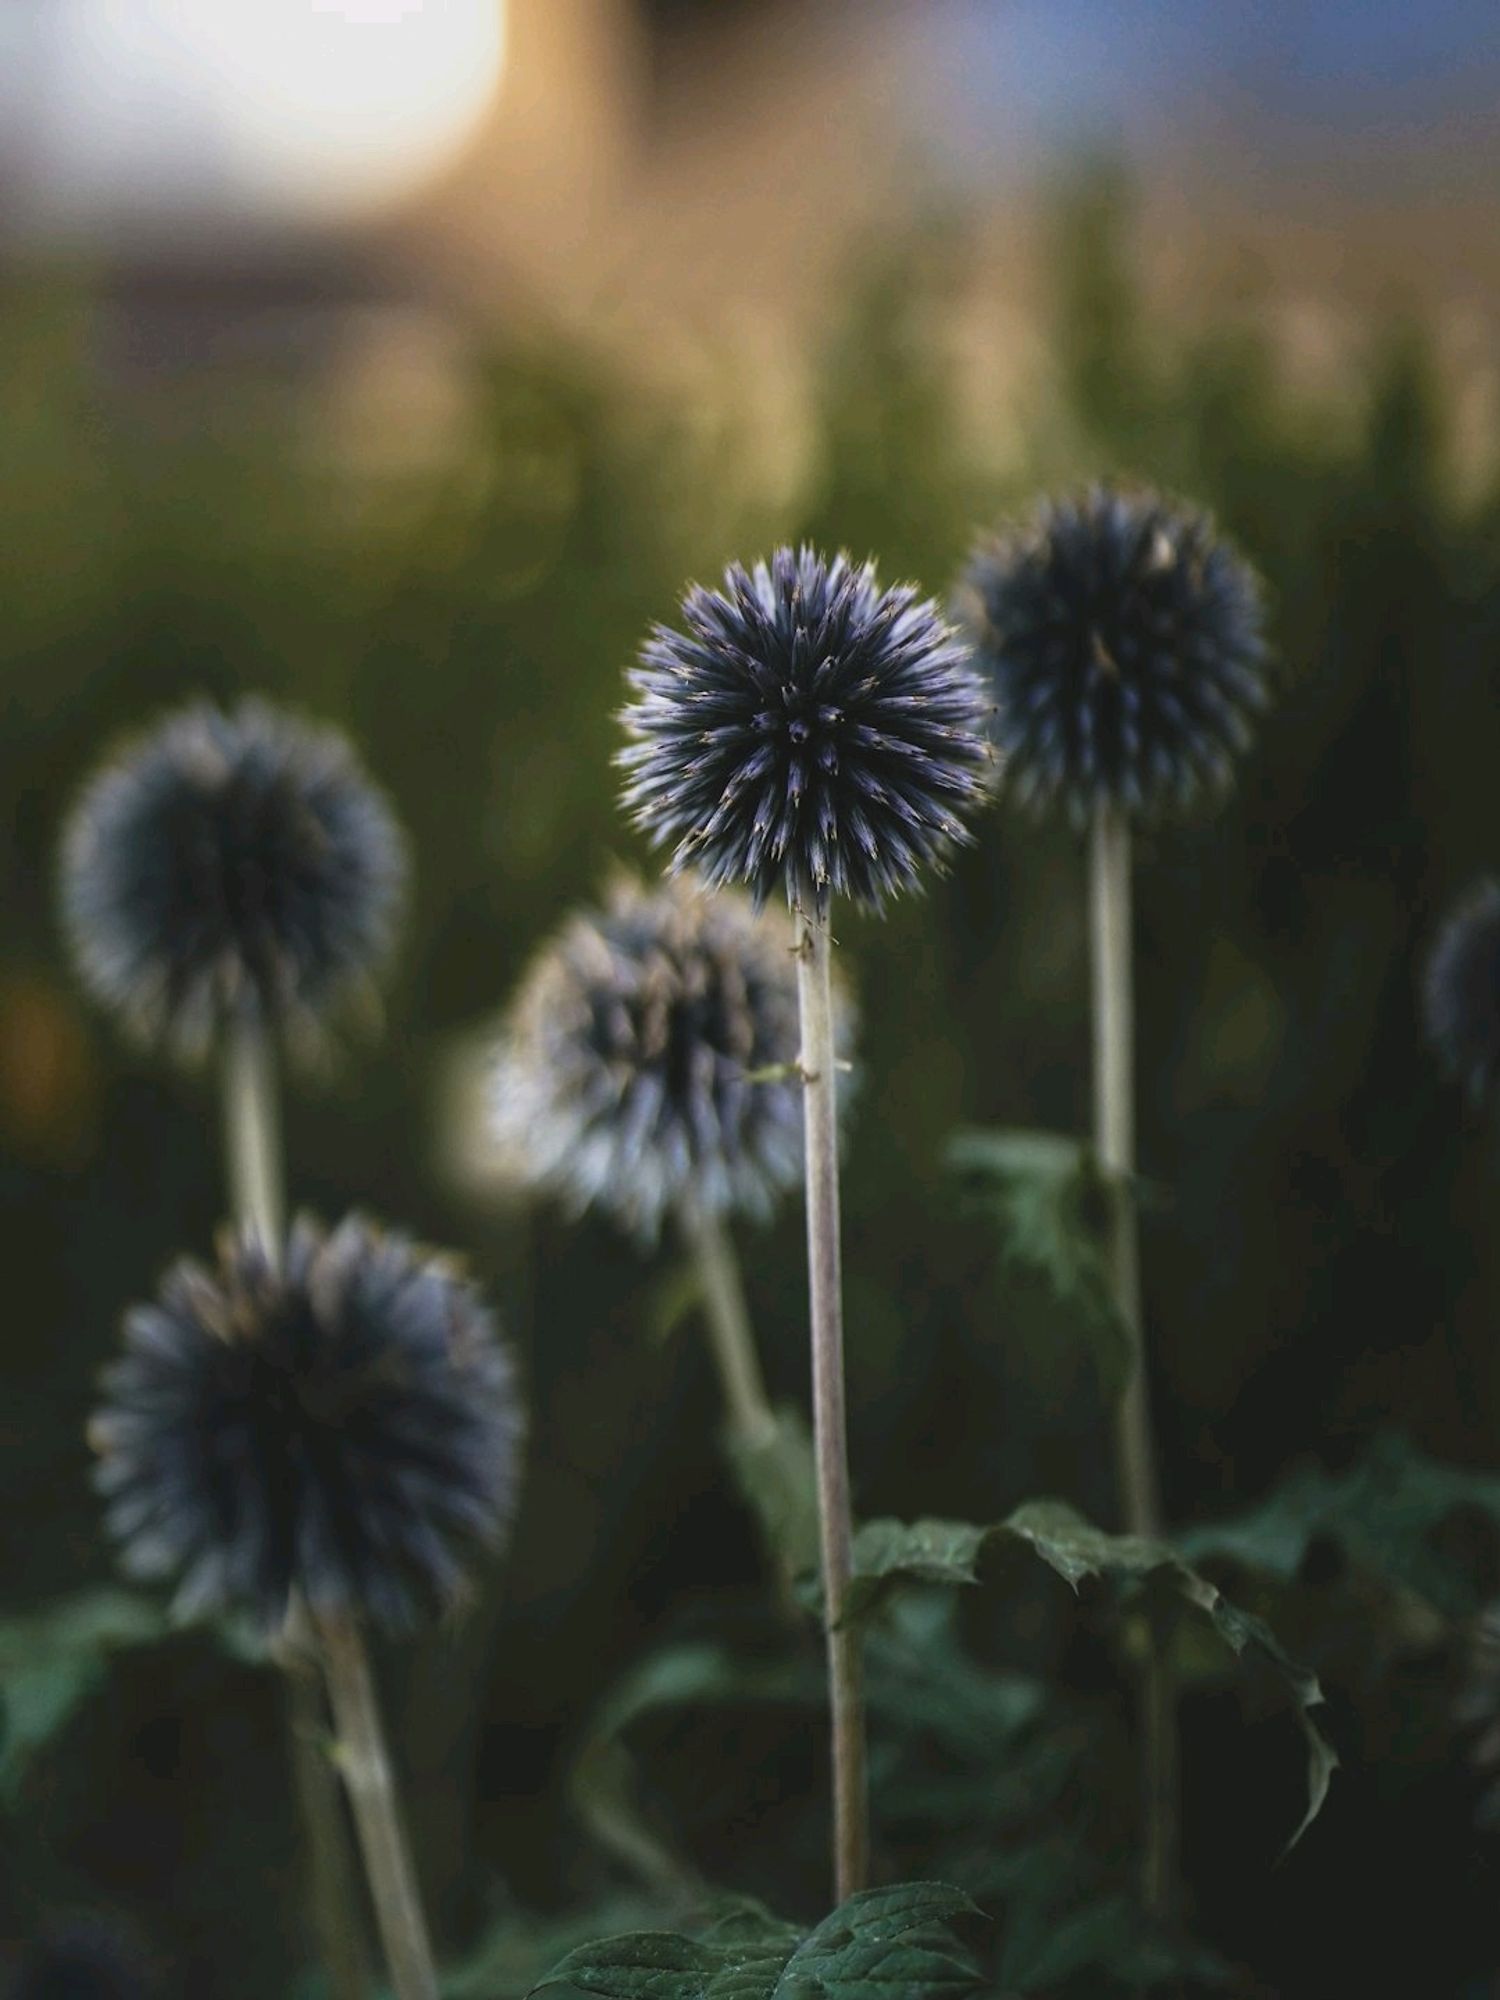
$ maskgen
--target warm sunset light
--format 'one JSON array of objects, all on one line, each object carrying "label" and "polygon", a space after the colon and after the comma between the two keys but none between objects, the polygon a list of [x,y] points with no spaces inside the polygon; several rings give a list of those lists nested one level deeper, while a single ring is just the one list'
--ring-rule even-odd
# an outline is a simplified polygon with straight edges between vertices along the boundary
[{"label": "warm sunset light", "polygon": [[49,168],[48,204],[93,213],[145,208],[158,214],[242,206],[296,217],[339,217],[373,210],[415,188],[446,164],[471,135],[498,87],[506,48],[503,0],[158,0],[67,0],[40,24],[33,103]]}]

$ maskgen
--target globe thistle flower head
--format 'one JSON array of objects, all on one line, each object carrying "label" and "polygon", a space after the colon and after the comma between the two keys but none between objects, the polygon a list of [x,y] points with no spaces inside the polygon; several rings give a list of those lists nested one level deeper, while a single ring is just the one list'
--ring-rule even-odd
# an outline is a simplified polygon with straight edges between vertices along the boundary
[{"label": "globe thistle flower head", "polygon": [[1206,514],[1172,504],[1151,491],[1095,486],[1078,495],[1045,503],[1031,519],[978,546],[960,582],[957,609],[997,699],[996,735],[1007,788],[1016,802],[1042,810],[1061,808],[1080,824],[1103,806],[1150,818],[1185,812],[1224,793],[1270,694],[1261,584],[1254,569],[1219,535]]},{"label": "globe thistle flower head", "polygon": [[212,1269],[184,1259],[170,1270],[156,1299],[126,1316],[124,1355],[105,1372],[103,1404],[90,1425],[107,1524],[129,1575],[175,1583],[178,1616],[237,1611],[274,1637],[298,1601],[317,1613],[359,1613],[395,1629],[462,1598],[469,1553],[500,1540],[512,1513],[524,1424],[511,1364],[477,1292],[440,1259],[353,1216],[329,1234],[305,1217],[293,1225],[279,1270],[256,1235],[224,1234]]},{"label": "globe thistle flower head", "polygon": [[800,1042],[795,963],[783,924],[756,913],[743,896],[711,895],[676,880],[651,891],[621,880],[600,909],[575,916],[537,957],[512,1007],[496,1066],[491,1102],[493,1134],[521,1179],[560,1196],[575,1213],[594,1204],[646,1240],[656,1237],[664,1211],[689,1197],[712,1212],[767,1213],[776,1195],[797,1181],[802,1169],[802,1087],[795,1066]]},{"label": "globe thistle flower head", "polygon": [[657,845],[672,845],[674,871],[691,865],[711,886],[744,885],[758,906],[780,889],[794,907],[822,913],[833,894],[877,910],[967,837],[963,821],[987,791],[989,700],[959,641],[934,606],[909,586],[880,589],[872,566],[783,547],[766,563],[728,568],[722,590],[690,589],[682,604],[682,631],[655,625],[629,678],[635,697],[621,716],[632,740],[617,758],[627,777],[623,799],[635,822]]},{"label": "globe thistle flower head", "polygon": [[338,732],[305,724],[257,700],[227,711],[205,702],[175,713],[108,762],[84,789],[63,836],[61,886],[66,930],[84,983],[142,1037],[199,1057],[228,1018],[245,1012],[307,1041],[330,1009],[361,987],[389,949],[406,871],[404,843],[390,812]]},{"label": "globe thistle flower head", "polygon": [[1492,1099],[1500,1072],[1500,881],[1486,879],[1473,886],[1457,904],[1438,935],[1427,965],[1423,998],[1428,1035],[1443,1067],[1464,1086],[1475,1105]]}]

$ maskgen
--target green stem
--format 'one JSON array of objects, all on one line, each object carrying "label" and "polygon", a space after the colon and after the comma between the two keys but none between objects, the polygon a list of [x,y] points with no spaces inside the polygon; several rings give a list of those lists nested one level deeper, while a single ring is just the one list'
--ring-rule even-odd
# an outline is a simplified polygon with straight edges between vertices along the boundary
[{"label": "green stem", "polygon": [[320,1678],[310,1659],[286,1663],[285,1680],[294,1782],[306,1838],[310,1864],[309,1897],[315,1930],[332,2000],[366,2000],[368,1982],[363,1941],[352,1914],[357,1906],[357,1888],[352,1869],[340,1784],[328,1751],[329,1732]]},{"label": "green stem", "polygon": [[750,1450],[765,1443],[776,1431],[776,1420],[765,1386],[734,1247],[722,1219],[690,1196],[677,1205],[678,1224],[691,1252],[703,1292],[704,1315],[729,1427],[736,1442]]},{"label": "green stem", "polygon": [[[336,2000],[364,2000],[368,1990],[364,1961],[363,1928],[357,1912],[355,1881],[338,1781],[322,1743],[322,1705],[319,1690],[304,1666],[289,1659],[283,1666],[288,1675],[288,1714],[291,1758],[308,1862],[308,1903],[319,1956]],[[241,1016],[228,1029],[223,1058],[223,1096],[226,1162],[233,1218],[240,1231],[255,1234],[275,1263],[281,1262],[285,1225],[279,1110],[274,1055],[268,1036],[257,1020]]]},{"label": "green stem", "polygon": [[351,1616],[325,1616],[315,1621],[338,1734],[338,1760],[355,1818],[375,1912],[397,2000],[437,2000],[438,1988],[432,1951],[414,1871],[402,1825],[396,1791],[363,1636]]},{"label": "green stem", "polygon": [[868,1813],[861,1645],[857,1628],[846,1621],[852,1566],[852,1522],[846,1436],[840,1252],[837,1078],[831,987],[831,944],[826,921],[795,914],[805,1134],[807,1218],[815,1444],[832,1734],[835,1887],[839,1903],[865,1886],[868,1861]]},{"label": "green stem", "polygon": [[268,1036],[255,1018],[240,1017],[229,1027],[225,1046],[223,1090],[226,1158],[232,1214],[239,1229],[256,1234],[278,1264],[285,1225],[280,1124],[274,1053]]},{"label": "green stem", "polygon": [[[1093,992],[1095,1144],[1109,1193],[1108,1265],[1115,1302],[1130,1343],[1129,1372],[1116,1412],[1116,1452],[1121,1514],[1129,1533],[1157,1539],[1163,1528],[1146,1368],[1136,1205],[1131,865],[1130,825],[1123,811],[1101,806],[1093,822],[1090,862],[1090,898]],[[1178,1749],[1174,1689],[1161,1635],[1153,1631],[1139,1694],[1143,1768],[1142,1795],[1145,1837],[1142,1858],[1142,1888],[1147,1907],[1165,1916],[1175,1903],[1177,1879]]]}]

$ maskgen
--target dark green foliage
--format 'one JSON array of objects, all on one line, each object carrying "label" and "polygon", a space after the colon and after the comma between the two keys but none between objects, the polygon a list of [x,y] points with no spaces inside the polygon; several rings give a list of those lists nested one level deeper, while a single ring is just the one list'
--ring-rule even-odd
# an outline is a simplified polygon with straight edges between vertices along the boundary
[{"label": "dark green foliage", "polygon": [[1103,1257],[1104,1227],[1113,1193],[1089,1144],[1055,1133],[1024,1131],[963,1131],[954,1136],[947,1153],[950,1166],[959,1174],[973,1203],[991,1215],[998,1229],[1002,1254],[1014,1271],[1040,1280],[1047,1289],[1050,1326],[1072,1330],[1087,1343],[1104,1381],[1118,1388],[1129,1360],[1129,1337],[1116,1309]]},{"label": "dark green foliage", "polygon": [[981,1988],[979,1968],[952,1928],[956,1922],[979,1914],[966,1894],[938,1883],[916,1882],[865,1891],[851,1898],[807,1935],[762,1916],[727,1918],[696,1939],[666,1932],[640,1932],[585,1945],[570,1953],[533,1991],[558,1990],[602,1996],[602,2000],[813,2000],[960,2000]]},{"label": "dark green foliage", "polygon": [[1315,1544],[1329,1544],[1353,1570],[1387,1587],[1415,1594],[1447,1618],[1459,1619],[1476,1611],[1484,1600],[1483,1580],[1495,1561],[1460,1537],[1444,1545],[1443,1530],[1477,1519],[1488,1527],[1492,1543],[1500,1533],[1500,1475],[1446,1465],[1420,1452],[1398,1435],[1385,1435],[1343,1475],[1314,1467],[1303,1468],[1273,1489],[1259,1505],[1245,1513],[1189,1529],[1174,1539],[1190,1560],[1225,1558],[1288,1583],[1303,1569]]},{"label": "dark green foliage", "polygon": [[788,1404],[776,1411],[776,1428],[769,1436],[751,1441],[733,1434],[726,1441],[743,1494],[760,1522],[768,1549],[778,1555],[792,1576],[813,1567],[817,1562],[818,1522],[813,1445],[808,1420],[798,1408]]},{"label": "dark green foliage", "polygon": [[80,1704],[103,1685],[112,1655],[122,1649],[159,1644],[170,1629],[162,1608],[148,1598],[103,1587],[57,1601],[41,1609],[0,1621],[0,1794],[14,1802],[32,1759],[62,1731]]},{"label": "dark green foliage", "polygon": [[1006,1544],[1028,1547],[1075,1591],[1085,1584],[1105,1583],[1128,1595],[1150,1588],[1204,1620],[1234,1659],[1270,1668],[1288,1697],[1308,1747],[1308,1805],[1288,1844],[1296,1844],[1321,1809],[1338,1759],[1309,1712],[1324,1700],[1315,1676],[1293,1662],[1264,1621],[1238,1608],[1213,1584],[1185,1563],[1169,1543],[1103,1532],[1062,1501],[1038,1500],[1023,1504],[1003,1521],[988,1525],[930,1519],[907,1523],[883,1519],[866,1523],[856,1534],[850,1605],[857,1615],[867,1614],[884,1592],[901,1579],[964,1585],[978,1583],[980,1558],[988,1548]]}]

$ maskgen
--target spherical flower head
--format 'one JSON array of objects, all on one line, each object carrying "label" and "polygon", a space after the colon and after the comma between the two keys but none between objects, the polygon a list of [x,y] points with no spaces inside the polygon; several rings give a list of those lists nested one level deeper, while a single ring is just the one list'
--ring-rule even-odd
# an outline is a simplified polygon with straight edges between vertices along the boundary
[{"label": "spherical flower head", "polygon": [[1007,789],[1016,802],[1043,810],[1060,807],[1081,824],[1102,807],[1155,818],[1189,810],[1224,793],[1270,693],[1261,584],[1255,571],[1218,533],[1206,514],[1173,504],[1151,491],[1095,486],[1078,495],[1045,503],[1029,520],[978,546],[960,582],[958,614],[997,696],[996,734]]},{"label": "spherical flower head", "polygon": [[142,1037],[199,1057],[230,1016],[249,1014],[307,1041],[334,1006],[361,988],[388,952],[406,873],[404,841],[389,811],[339,732],[305,724],[255,699],[228,712],[206,702],[176,713],[122,750],[89,783],[73,811],[63,840],[61,888],[65,925],[80,972],[89,989]]},{"label": "spherical flower head", "polygon": [[[689,1199],[713,1213],[765,1214],[778,1194],[799,1180],[802,1164],[802,1084],[795,1066],[800,1043],[796,969],[785,924],[758,913],[738,894],[711,895],[676,880],[652,891],[621,880],[600,910],[577,914],[535,960],[511,1010],[497,1062],[492,1097],[493,1133],[520,1179],[559,1196],[576,1213],[594,1204],[644,1239],[655,1238],[665,1211]],[[849,1018],[839,990],[839,1020]]]},{"label": "spherical flower head", "polygon": [[125,1354],[105,1373],[105,1400],[90,1426],[110,1532],[130,1575],[174,1582],[179,1616],[237,1611],[274,1636],[299,1601],[316,1613],[365,1615],[393,1629],[463,1596],[468,1555],[502,1539],[516,1491],[524,1422],[511,1363],[477,1291],[441,1259],[352,1216],[330,1234],[304,1217],[291,1230],[280,1269],[257,1236],[224,1234],[213,1269],[185,1259],[170,1269],[155,1303],[134,1308],[125,1320]]},{"label": "spherical flower head", "polygon": [[967,837],[963,820],[987,792],[989,700],[962,646],[934,606],[909,586],[880,589],[872,566],[785,547],[752,569],[731,565],[720,592],[694,586],[682,602],[683,631],[654,626],[630,679],[636,697],[621,717],[633,741],[617,757],[628,776],[623,798],[634,820],[658,845],[673,845],[672,869],[690,866],[712,885],[743,884],[758,906],[779,889],[794,907],[822,913],[833,894],[877,909]]},{"label": "spherical flower head", "polygon": [[1423,995],[1428,1035],[1441,1063],[1451,1076],[1462,1082],[1475,1105],[1491,1100],[1500,1074],[1500,882],[1487,878],[1472,886],[1452,911],[1437,938],[1428,962]]}]

